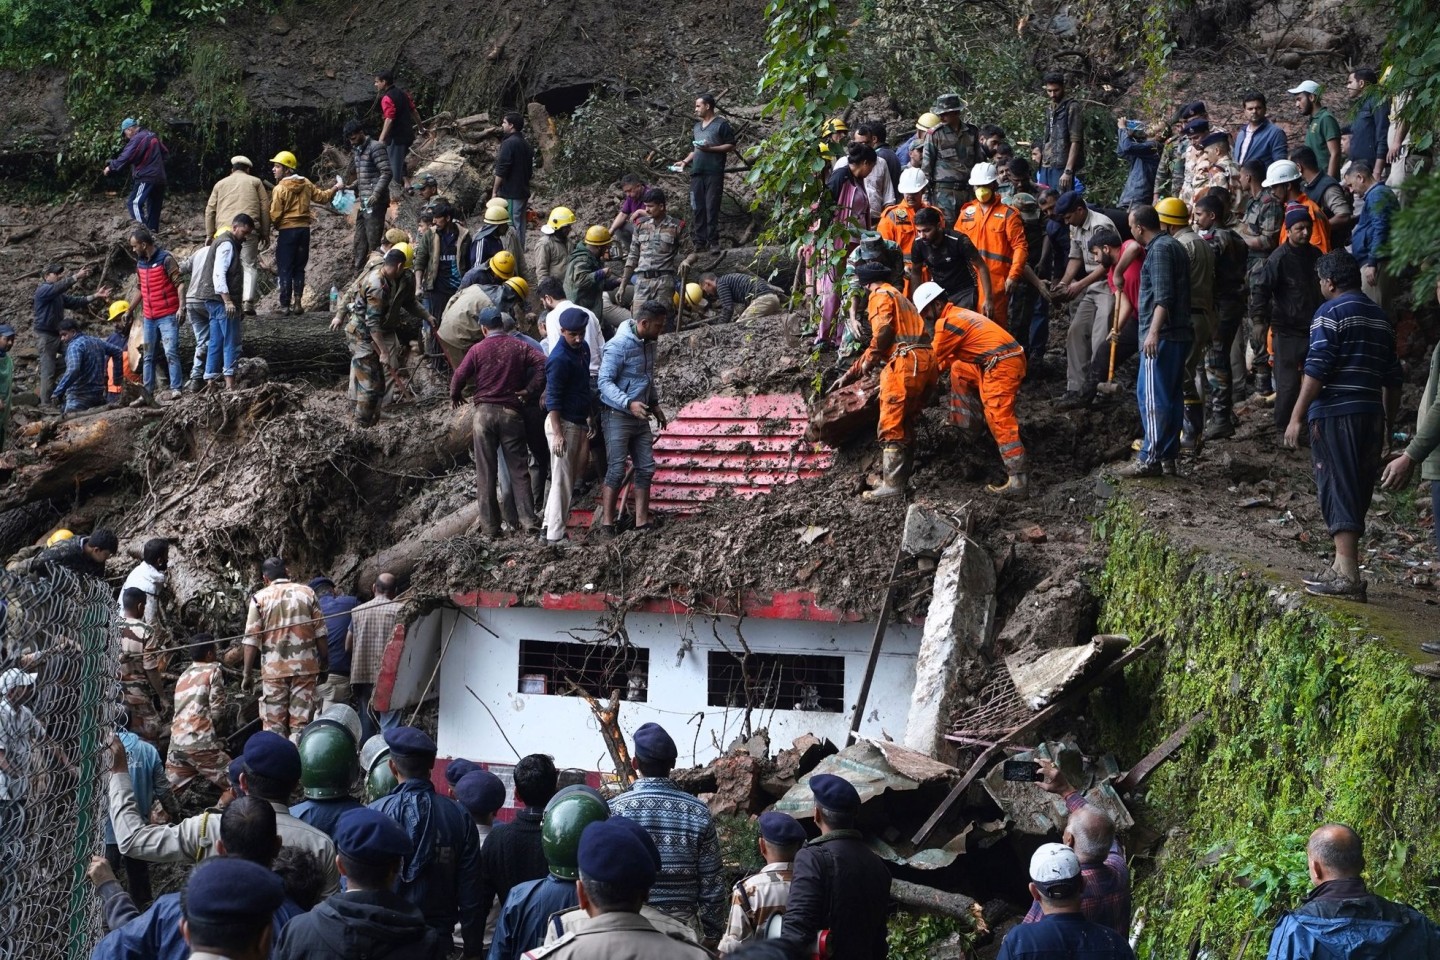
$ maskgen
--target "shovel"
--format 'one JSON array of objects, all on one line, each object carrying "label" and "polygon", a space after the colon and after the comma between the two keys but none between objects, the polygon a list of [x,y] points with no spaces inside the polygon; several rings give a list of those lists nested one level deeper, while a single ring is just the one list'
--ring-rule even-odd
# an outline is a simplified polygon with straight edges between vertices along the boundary
[{"label": "shovel", "polygon": [[1097,385],[1097,392],[1107,395],[1114,395],[1120,391],[1121,385],[1114,381],[1115,366],[1118,342],[1112,337],[1118,332],[1119,308],[1119,299],[1117,295],[1114,299],[1114,305],[1112,309],[1111,338],[1109,344],[1109,358],[1108,373],[1106,381]]}]

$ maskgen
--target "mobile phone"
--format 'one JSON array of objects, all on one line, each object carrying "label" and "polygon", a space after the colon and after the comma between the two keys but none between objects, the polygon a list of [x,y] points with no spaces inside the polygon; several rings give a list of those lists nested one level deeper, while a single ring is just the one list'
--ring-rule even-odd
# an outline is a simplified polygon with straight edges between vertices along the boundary
[{"label": "mobile phone", "polygon": [[1130,131],[1140,131],[1144,129],[1144,122],[1139,120],[1127,120],[1126,125]]},{"label": "mobile phone", "polygon": [[1003,764],[1003,780],[1014,782],[1039,782],[1041,778],[1039,762],[1024,760],[1006,760]]}]

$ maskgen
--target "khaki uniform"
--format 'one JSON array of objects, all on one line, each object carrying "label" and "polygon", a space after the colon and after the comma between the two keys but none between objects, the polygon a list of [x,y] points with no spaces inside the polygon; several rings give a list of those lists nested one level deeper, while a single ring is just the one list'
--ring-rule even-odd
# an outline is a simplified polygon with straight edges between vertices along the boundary
[{"label": "khaki uniform", "polygon": [[552,278],[563,282],[571,249],[567,241],[555,235],[542,235],[542,240],[535,254],[535,273],[537,282]]},{"label": "khaki uniform", "polygon": [[458,368],[469,348],[483,339],[483,331],[478,322],[478,316],[485,309],[494,305],[488,289],[477,283],[458,291],[447,304],[440,319],[438,338],[452,368]]},{"label": "khaki uniform", "polygon": [[767,864],[760,872],[741,881],[733,889],[730,912],[725,932],[717,947],[720,954],[733,953],[751,939],[764,939],[765,930],[773,917],[783,916],[788,901],[792,878],[792,864],[788,862]]},{"label": "khaki uniform", "polygon": [[280,577],[256,593],[249,603],[244,644],[261,650],[262,699],[260,713],[263,728],[287,737],[298,744],[302,730],[314,717],[317,705],[317,676],[320,671],[317,641],[326,636],[325,621],[314,592],[307,586]]},{"label": "khaki uniform", "polygon": [[[587,918],[582,910],[571,911],[559,918],[567,931],[554,939],[553,920],[549,927],[545,944],[522,955],[529,960],[574,960],[603,957],[607,960],[702,960],[711,956],[693,940],[694,932],[673,920],[669,920],[670,927],[663,930],[654,916],[659,912],[647,907],[640,913],[609,913]],[[680,929],[690,935],[681,935]]]},{"label": "khaki uniform", "polygon": [[648,300],[654,300],[663,304],[667,311],[673,311],[672,299],[676,291],[676,276],[682,252],[683,238],[683,223],[669,214],[658,222],[647,216],[640,217],[636,226],[635,237],[626,260],[626,268],[637,280],[633,310]]},{"label": "khaki uniform", "polygon": [[180,677],[175,687],[175,707],[166,766],[169,780],[173,789],[178,791],[200,775],[223,790],[230,786],[227,769],[231,759],[224,749],[215,727],[215,719],[223,713],[227,705],[221,665],[217,662],[205,663],[192,663]]},{"label": "khaki uniform", "polygon": [[122,688],[122,700],[131,720],[131,729],[139,736],[152,744],[158,743],[164,730],[161,718],[153,703],[154,692],[147,677],[147,671],[160,669],[159,661],[154,651],[155,645],[153,629],[142,620],[122,616],[119,620],[120,655],[119,660],[119,678]]},{"label": "khaki uniform", "polygon": [[977,136],[969,125],[963,123],[959,132],[943,123],[930,133],[923,146],[921,168],[930,182],[931,199],[943,214],[945,223],[955,224],[958,209],[971,193],[968,180],[971,167],[980,161],[981,157]]},{"label": "khaki uniform", "polygon": [[[139,811],[129,773],[112,773],[109,780],[109,811],[121,853],[134,859],[164,863],[198,862],[214,854],[214,843],[219,834],[220,810],[209,810],[175,824],[149,824]],[[298,848],[314,855],[323,869],[326,882],[323,894],[327,896],[339,892],[339,879],[335,864],[336,849],[330,836],[291,815],[287,805],[271,801],[276,814],[276,832],[284,846]]]},{"label": "khaki uniform", "polygon": [[229,226],[237,214],[244,213],[255,219],[256,229],[241,247],[240,253],[244,280],[243,287],[243,301],[254,301],[258,262],[259,244],[269,240],[271,230],[269,190],[259,178],[239,170],[235,170],[214,185],[206,207],[205,217],[207,238],[214,237],[218,230]]}]

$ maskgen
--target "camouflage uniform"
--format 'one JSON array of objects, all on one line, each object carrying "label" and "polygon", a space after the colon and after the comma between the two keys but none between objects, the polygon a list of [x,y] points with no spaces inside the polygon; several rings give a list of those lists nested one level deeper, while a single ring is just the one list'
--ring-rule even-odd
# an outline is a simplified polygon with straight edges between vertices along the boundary
[{"label": "camouflage uniform", "polygon": [[131,720],[130,729],[143,739],[153,744],[159,743],[164,731],[162,722],[153,700],[155,693],[149,682],[146,671],[159,669],[159,660],[153,651],[155,646],[153,629],[142,620],[122,616],[119,620],[120,653],[119,660],[123,703]]},{"label": "camouflage uniform", "polygon": [[932,131],[925,143],[922,154],[921,168],[930,182],[931,202],[942,211],[946,223],[955,224],[959,208],[971,197],[968,180],[971,167],[982,160],[976,132],[969,124],[962,124],[959,132],[943,124]]},{"label": "camouflage uniform", "polygon": [[[1268,323],[1262,318],[1267,314],[1257,291],[1257,280],[1269,252],[1256,251],[1247,247],[1248,257],[1246,277],[1248,338],[1254,355],[1254,372],[1268,375],[1270,367],[1270,355],[1267,342]],[[1284,204],[1268,191],[1262,189],[1259,195],[1245,200],[1239,233],[1248,238],[1263,237],[1268,239],[1271,252],[1276,247],[1283,220]]]},{"label": "camouflage uniform", "polygon": [[768,863],[760,872],[741,881],[734,887],[726,930],[718,946],[719,953],[726,954],[736,951],[749,940],[764,939],[767,926],[773,917],[784,914],[788,901],[792,877],[792,864],[788,862]]},{"label": "camouflage uniform", "polygon": [[256,593],[249,603],[244,644],[261,650],[262,696],[260,714],[263,728],[289,738],[298,744],[303,727],[314,718],[318,701],[317,679],[320,668],[316,641],[327,636],[325,621],[314,592],[307,586],[280,577]]},{"label": "camouflage uniform", "polygon": [[377,330],[390,355],[391,362],[398,370],[399,362],[400,338],[393,332],[406,326],[402,313],[408,313],[423,320],[426,315],[419,307],[413,294],[413,284],[404,273],[393,281],[387,280],[378,266],[366,274],[360,285],[359,298],[363,303],[362,309],[352,309],[344,330],[352,357],[351,370],[355,393],[355,415],[357,423],[362,426],[373,425],[379,418],[379,410],[386,391],[386,372],[375,347],[373,335]]},{"label": "camouflage uniform", "polygon": [[634,302],[635,309],[648,300],[655,300],[664,305],[668,311],[672,310],[672,300],[677,288],[676,278],[683,242],[683,222],[668,214],[658,223],[648,216],[640,216],[626,263],[626,270],[638,279]]},{"label": "camouflage uniform", "polygon": [[173,789],[178,791],[200,775],[223,790],[229,787],[227,769],[232,758],[225,752],[214,722],[224,711],[227,705],[221,665],[217,662],[207,663],[192,663],[180,677],[175,687],[175,707],[166,766],[167,775]]},{"label": "camouflage uniform", "polygon": [[884,238],[872,231],[864,231],[861,236],[861,242],[848,254],[842,280],[843,298],[853,303],[853,314],[857,331],[847,324],[838,352],[837,363],[841,368],[848,367],[853,358],[863,352],[870,340],[868,312],[868,291],[856,280],[856,269],[860,263],[878,259],[891,267],[890,283],[898,289],[904,284],[905,259],[900,247],[896,242]]}]

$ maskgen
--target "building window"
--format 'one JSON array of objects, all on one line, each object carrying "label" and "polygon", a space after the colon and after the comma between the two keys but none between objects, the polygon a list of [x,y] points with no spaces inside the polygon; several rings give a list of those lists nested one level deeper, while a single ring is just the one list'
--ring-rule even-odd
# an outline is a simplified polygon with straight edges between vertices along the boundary
[{"label": "building window", "polygon": [[569,642],[555,642],[521,639],[520,644],[517,689],[520,693],[562,696],[578,696],[582,692],[606,701],[617,688],[623,701],[645,702],[648,698],[649,650],[630,645],[593,644]]},{"label": "building window", "polygon": [[844,675],[845,659],[841,656],[751,653],[746,658],[724,651],[708,653],[708,705],[724,707],[813,711],[835,713],[843,713],[845,701]]}]

